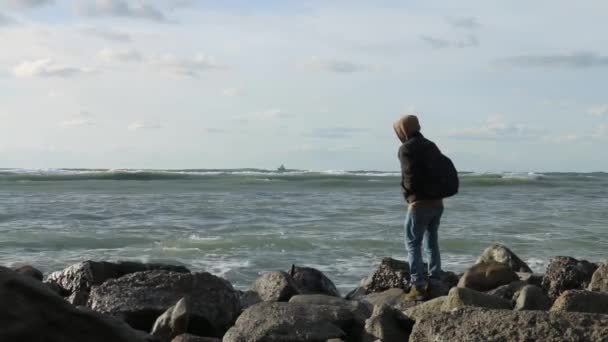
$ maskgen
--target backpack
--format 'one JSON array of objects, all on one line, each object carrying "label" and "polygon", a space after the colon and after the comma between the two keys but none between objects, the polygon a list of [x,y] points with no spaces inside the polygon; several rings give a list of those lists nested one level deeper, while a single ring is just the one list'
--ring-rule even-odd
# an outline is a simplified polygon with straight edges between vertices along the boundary
[{"label": "backpack", "polygon": [[427,185],[428,185],[426,193],[431,198],[444,198],[451,197],[457,194],[459,190],[459,180],[458,173],[452,161],[438,150],[437,150],[428,161],[427,168]]}]

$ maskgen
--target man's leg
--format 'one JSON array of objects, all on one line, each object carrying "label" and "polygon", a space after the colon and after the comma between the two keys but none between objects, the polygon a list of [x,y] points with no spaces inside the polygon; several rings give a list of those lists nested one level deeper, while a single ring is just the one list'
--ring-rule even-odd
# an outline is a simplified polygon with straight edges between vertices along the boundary
[{"label": "man's leg", "polygon": [[441,259],[439,247],[438,234],[443,208],[438,208],[436,209],[432,209],[433,212],[430,218],[424,237],[424,245],[425,249],[428,254],[429,268],[429,277],[435,280],[439,280],[441,276]]},{"label": "man's leg", "polygon": [[417,215],[417,209],[409,208],[407,214],[405,224],[405,237],[408,254],[408,259],[410,267],[411,281],[412,284],[419,288],[423,288],[425,285],[422,256],[422,242],[424,235],[425,227],[421,224],[420,219]]}]

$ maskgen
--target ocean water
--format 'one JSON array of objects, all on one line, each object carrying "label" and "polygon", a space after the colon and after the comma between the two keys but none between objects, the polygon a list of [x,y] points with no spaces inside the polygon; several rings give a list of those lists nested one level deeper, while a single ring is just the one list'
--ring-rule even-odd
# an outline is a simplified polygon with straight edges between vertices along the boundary
[{"label": "ocean water", "polygon": [[[289,171],[282,173],[254,169],[232,170],[26,170],[4,169],[0,171],[0,264],[9,266],[24,263],[32,264],[46,272],[58,270],[81,260],[134,260],[183,264],[195,270],[204,270],[226,278],[239,288],[246,288],[261,272],[269,270],[287,270],[293,264],[316,267],[325,272],[344,293],[350,290],[385,256],[405,258],[406,253],[403,241],[403,222],[406,209],[399,191],[399,174],[394,172]],[[445,202],[446,210],[440,230],[440,239],[444,270],[463,271],[492,242],[501,242],[510,247],[536,271],[543,272],[550,256],[567,255],[599,262],[608,258],[608,173],[491,174],[461,174],[461,193]]]}]

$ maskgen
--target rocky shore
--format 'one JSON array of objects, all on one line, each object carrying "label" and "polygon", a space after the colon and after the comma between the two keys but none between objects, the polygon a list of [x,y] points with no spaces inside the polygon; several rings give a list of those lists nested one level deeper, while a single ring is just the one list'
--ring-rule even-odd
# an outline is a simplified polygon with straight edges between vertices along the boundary
[{"label": "rocky shore", "polygon": [[608,341],[608,262],[599,264],[564,256],[553,257],[544,274],[535,274],[521,259],[505,246],[494,244],[486,249],[475,263],[462,274],[444,271],[441,281],[431,283],[428,300],[417,302],[405,300],[410,278],[408,262],[387,258],[350,293],[341,295],[327,275],[313,268],[294,266],[283,271],[267,271],[252,283],[248,291],[238,291],[226,280],[205,272],[194,273],[182,266],[128,262],[107,262],[85,261],[45,276],[31,265],[12,269],[0,267],[0,341],[35,341],[55,342],[90,341],[134,342],[145,341],[171,342],[200,341],[251,342],[261,341],[286,342],[330,341],[334,342],[415,341],[421,342],[458,341]]}]

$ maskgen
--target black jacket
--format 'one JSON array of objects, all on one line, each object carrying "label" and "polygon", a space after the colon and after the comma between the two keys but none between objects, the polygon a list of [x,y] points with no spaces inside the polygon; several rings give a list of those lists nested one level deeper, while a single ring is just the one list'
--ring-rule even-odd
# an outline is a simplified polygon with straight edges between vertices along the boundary
[{"label": "black jacket", "polygon": [[432,185],[428,175],[429,162],[441,153],[437,146],[431,141],[427,139],[420,133],[416,133],[399,148],[398,156],[401,163],[401,186],[404,197],[407,202],[411,203],[422,200],[436,200],[441,198],[433,198],[427,194]]}]

